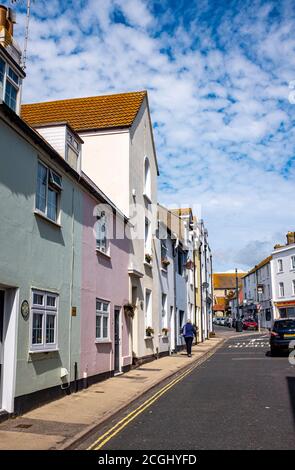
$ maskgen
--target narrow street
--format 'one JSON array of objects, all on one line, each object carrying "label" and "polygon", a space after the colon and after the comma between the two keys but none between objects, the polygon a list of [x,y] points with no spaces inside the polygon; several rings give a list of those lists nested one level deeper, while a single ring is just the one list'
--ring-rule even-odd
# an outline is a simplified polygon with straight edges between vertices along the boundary
[{"label": "narrow street", "polygon": [[[229,340],[211,357],[165,393],[156,401],[127,425],[123,430],[112,437],[112,431],[108,436],[108,440],[101,449],[106,450],[144,450],[153,449],[158,450],[181,449],[197,450],[206,449],[294,449],[295,445],[294,423],[295,417],[295,367],[290,365],[287,354],[274,357],[269,356],[268,334],[254,335],[242,334]],[[94,444],[100,436],[98,432],[87,444],[95,448]],[[232,334],[232,330],[217,328],[226,335]]]}]

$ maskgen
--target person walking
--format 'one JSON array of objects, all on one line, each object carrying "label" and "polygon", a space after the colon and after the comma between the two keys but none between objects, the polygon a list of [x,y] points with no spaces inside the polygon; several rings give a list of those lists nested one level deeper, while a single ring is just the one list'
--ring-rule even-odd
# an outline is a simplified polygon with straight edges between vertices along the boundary
[{"label": "person walking", "polygon": [[193,339],[195,335],[196,337],[196,329],[192,324],[190,319],[188,319],[186,323],[183,327],[182,333],[184,337],[186,344],[187,355],[188,357],[192,357],[191,351],[192,347]]}]

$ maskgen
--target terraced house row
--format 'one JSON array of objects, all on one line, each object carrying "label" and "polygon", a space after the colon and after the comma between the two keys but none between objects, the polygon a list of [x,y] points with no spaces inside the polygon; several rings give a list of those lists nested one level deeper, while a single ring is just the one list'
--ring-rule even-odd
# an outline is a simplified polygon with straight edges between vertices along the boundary
[{"label": "terraced house row", "polygon": [[149,108],[147,91],[21,105],[21,92],[25,74],[21,66],[21,53],[13,37],[13,23],[8,9],[0,5],[0,281],[0,409],[2,414],[21,413],[42,403],[71,392],[166,354],[172,354],[183,346],[181,328],[188,317],[198,326],[198,341],[204,341],[212,330],[212,260],[207,231],[202,220],[197,219],[190,208],[169,210],[158,203],[157,182],[159,172]]}]

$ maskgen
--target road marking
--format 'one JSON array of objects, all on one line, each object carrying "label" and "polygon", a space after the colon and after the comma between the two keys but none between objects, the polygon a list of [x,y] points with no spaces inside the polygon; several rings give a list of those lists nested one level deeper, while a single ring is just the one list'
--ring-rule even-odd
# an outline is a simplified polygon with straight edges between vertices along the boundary
[{"label": "road marking", "polygon": [[194,365],[177,377],[170,382],[142,404],[122,419],[111,428],[107,431],[95,441],[92,445],[87,448],[87,450],[99,450],[110,440],[120,432],[132,421],[139,415],[148,408],[162,396],[178,383],[184,379],[188,375],[202,363],[204,362],[217,351],[215,349],[208,354],[205,358],[203,358]]}]

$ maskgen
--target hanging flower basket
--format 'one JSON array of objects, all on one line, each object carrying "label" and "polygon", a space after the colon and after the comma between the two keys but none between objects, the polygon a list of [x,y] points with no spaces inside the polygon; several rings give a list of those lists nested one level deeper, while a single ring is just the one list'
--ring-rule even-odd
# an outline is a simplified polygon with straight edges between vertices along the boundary
[{"label": "hanging flower basket", "polygon": [[131,318],[133,318],[135,314],[135,306],[133,304],[129,303],[128,303],[126,304],[125,304],[123,308],[124,308],[124,310],[125,314],[126,314]]},{"label": "hanging flower basket", "polygon": [[154,333],[154,329],[150,327],[147,327],[146,330],[146,336],[150,336],[151,337]]},{"label": "hanging flower basket", "polygon": [[150,254],[146,253],[145,255],[145,259],[147,263],[151,263],[152,259],[152,256]]}]

